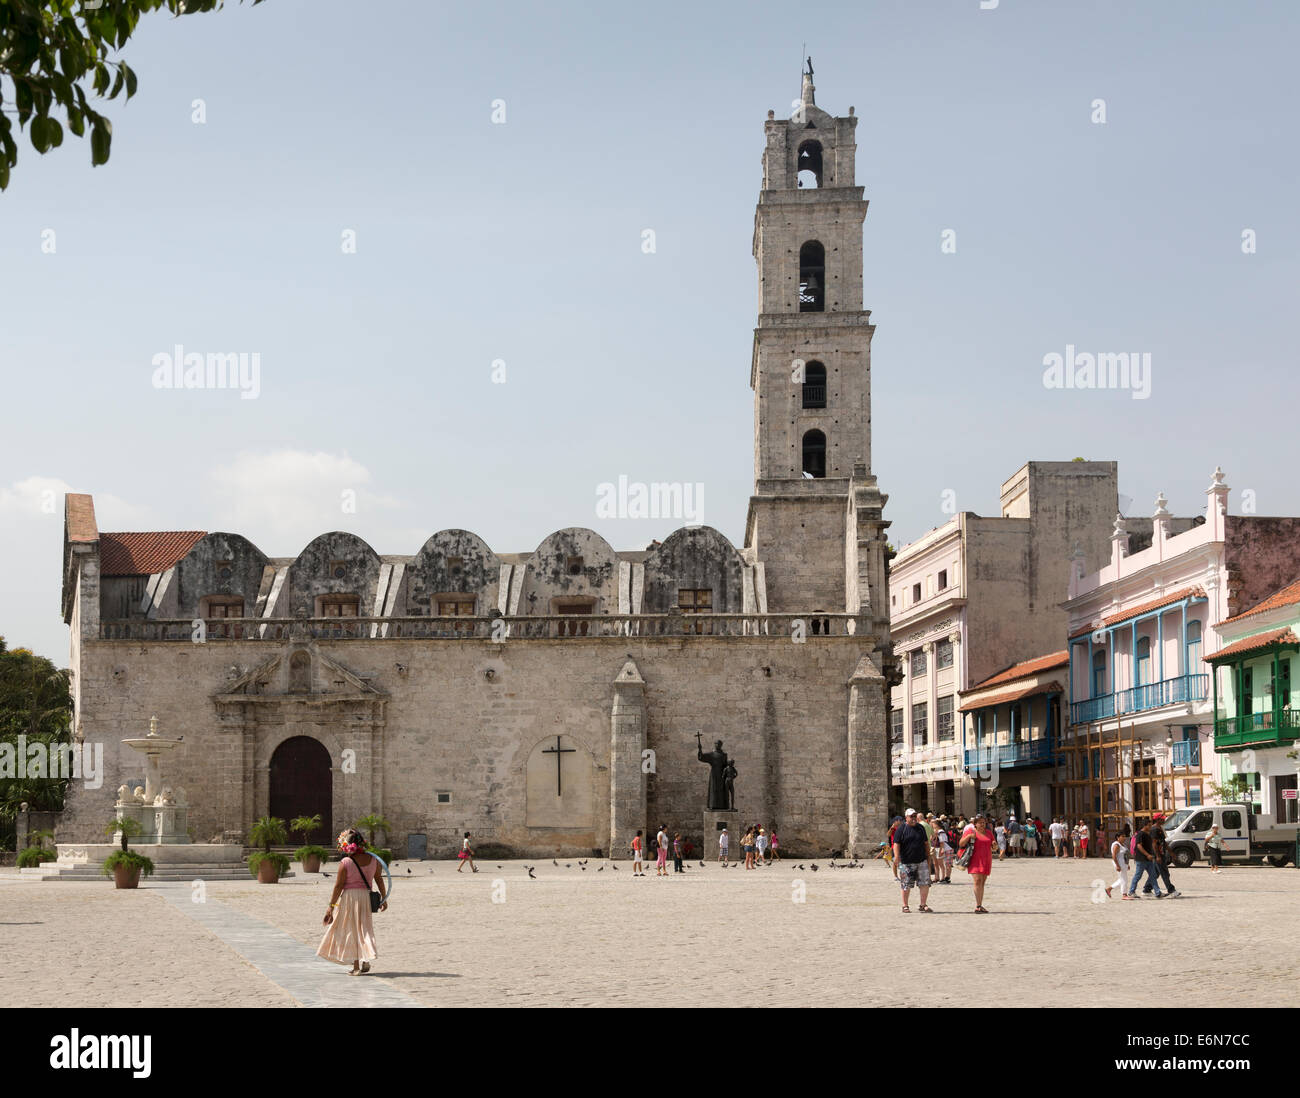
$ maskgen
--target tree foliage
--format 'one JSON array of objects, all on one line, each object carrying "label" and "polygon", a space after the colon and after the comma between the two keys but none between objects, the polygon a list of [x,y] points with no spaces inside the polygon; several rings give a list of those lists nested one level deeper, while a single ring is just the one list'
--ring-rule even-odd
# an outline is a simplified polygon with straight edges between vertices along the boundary
[{"label": "tree foliage", "polygon": [[19,155],[11,124],[16,116],[20,130],[26,128],[32,147],[42,154],[63,144],[65,126],[78,138],[90,134],[92,166],[108,161],[112,135],[112,123],[94,108],[89,98],[114,99],[124,92],[128,100],[137,92],[137,74],[116,54],[126,46],[142,15],[164,7],[177,17],[222,8],[225,0],[0,0],[0,191],[6,188]]},{"label": "tree foliage", "polygon": [[[23,648],[9,650],[0,636],[0,742],[12,744],[16,752],[19,734],[24,735],[26,745],[68,743],[72,716],[72,702],[67,671],[56,668],[52,662]],[[67,779],[46,777],[0,777],[0,817],[13,818],[22,802],[27,802],[33,811],[56,811],[62,808]]]}]

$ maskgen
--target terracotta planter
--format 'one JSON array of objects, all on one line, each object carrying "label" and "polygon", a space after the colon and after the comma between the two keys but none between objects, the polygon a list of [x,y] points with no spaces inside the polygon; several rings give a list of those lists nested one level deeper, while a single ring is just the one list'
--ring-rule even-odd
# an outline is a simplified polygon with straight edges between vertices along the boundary
[{"label": "terracotta planter", "polygon": [[258,865],[257,876],[259,883],[266,884],[273,884],[278,882],[279,876],[277,865],[272,861],[268,859],[263,861]]},{"label": "terracotta planter", "polygon": [[303,867],[304,873],[315,873],[320,872],[321,860],[318,855],[312,855],[305,858],[303,862]]},{"label": "terracotta planter", "polygon": [[141,866],[116,865],[113,870],[115,889],[137,889],[141,871]]}]

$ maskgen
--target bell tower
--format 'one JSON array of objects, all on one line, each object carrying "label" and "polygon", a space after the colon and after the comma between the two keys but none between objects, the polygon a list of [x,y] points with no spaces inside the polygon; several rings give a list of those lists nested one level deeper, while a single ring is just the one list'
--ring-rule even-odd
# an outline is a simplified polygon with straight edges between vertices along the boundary
[{"label": "bell tower", "polygon": [[753,243],[759,281],[759,314],[753,342],[751,385],[755,395],[755,484],[747,521],[746,546],[765,567],[768,608],[774,613],[845,612],[866,615],[882,647],[888,646],[883,497],[870,473],[870,350],[874,328],[862,300],[862,227],[869,205],[855,179],[857,116],[834,117],[816,106],[811,60],[792,117],[778,120],[770,110],[766,121],[762,188],[756,210]]}]

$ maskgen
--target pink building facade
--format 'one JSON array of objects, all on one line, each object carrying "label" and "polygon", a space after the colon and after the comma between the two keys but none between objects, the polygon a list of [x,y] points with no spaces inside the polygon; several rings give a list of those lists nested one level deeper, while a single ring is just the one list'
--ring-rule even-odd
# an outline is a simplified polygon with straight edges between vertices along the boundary
[{"label": "pink building facade", "polygon": [[1109,564],[1088,574],[1081,559],[1072,560],[1067,591],[1069,709],[1053,798],[1053,811],[1109,829],[1153,814],[1213,802],[1212,784],[1220,779],[1214,757],[1214,720],[1210,673],[1205,658],[1223,646],[1214,625],[1244,610],[1294,576],[1300,519],[1228,515],[1229,486],[1217,468],[1207,489],[1205,514],[1189,529],[1173,534],[1174,521],[1160,494],[1151,521],[1151,544],[1132,553],[1126,520],[1116,515]]}]

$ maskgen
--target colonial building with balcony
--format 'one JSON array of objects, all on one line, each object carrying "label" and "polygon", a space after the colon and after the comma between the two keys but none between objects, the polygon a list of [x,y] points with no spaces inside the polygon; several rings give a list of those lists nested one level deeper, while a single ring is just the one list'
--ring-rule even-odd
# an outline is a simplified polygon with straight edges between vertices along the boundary
[{"label": "colonial building with balcony", "polygon": [[1207,510],[1190,525],[1170,515],[1163,494],[1157,497],[1149,544],[1139,550],[1131,544],[1130,521],[1116,514],[1108,566],[1088,574],[1080,552],[1073,557],[1068,588],[1069,714],[1052,813],[1084,818],[1109,830],[1158,811],[1205,804],[1217,775],[1212,765],[1214,728],[1210,678],[1203,656],[1222,647],[1214,625],[1262,599],[1295,572],[1295,539],[1300,533],[1300,519],[1227,515],[1229,488],[1217,468],[1207,491]]},{"label": "colonial building with balcony", "polygon": [[1059,647],[1067,623],[1059,601],[1066,584],[1070,545],[1081,544],[1099,564],[1108,552],[1109,519],[1118,505],[1117,470],[1115,462],[1033,462],[1028,462],[1000,487],[1000,516],[990,518],[963,511],[899,551],[892,561],[889,579],[891,630],[902,681],[892,689],[890,720],[891,763],[894,809],[908,806],[936,811],[975,811],[975,779],[968,773],[962,739],[959,695],[1013,665]]},{"label": "colonial building with balcony", "polygon": [[1214,747],[1220,763],[1220,781],[1226,784],[1232,777],[1241,776],[1257,813],[1276,825],[1297,823],[1297,778],[1300,767],[1300,693],[1292,673],[1300,648],[1300,580],[1274,593],[1253,608],[1217,624],[1214,630],[1223,647],[1205,657],[1211,673],[1211,698],[1214,709]]},{"label": "colonial building with balcony", "polygon": [[991,795],[996,791],[998,812],[1012,810],[1022,821],[1029,815],[1050,816],[1051,795],[1059,749],[1068,654],[1063,650],[1020,663],[987,679],[961,694],[963,768],[976,786],[976,809],[986,809],[994,803]]}]

